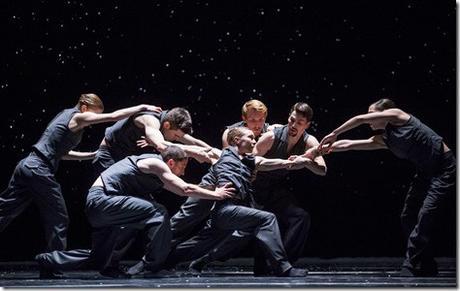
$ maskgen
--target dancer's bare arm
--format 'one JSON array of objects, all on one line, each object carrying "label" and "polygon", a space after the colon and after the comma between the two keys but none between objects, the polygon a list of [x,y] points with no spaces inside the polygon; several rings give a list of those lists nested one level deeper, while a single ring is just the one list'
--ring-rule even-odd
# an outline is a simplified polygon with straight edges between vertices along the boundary
[{"label": "dancer's bare arm", "polygon": [[91,152],[83,152],[73,151],[69,151],[67,154],[62,157],[62,160],[93,160],[96,155],[97,151]]},{"label": "dancer's bare arm", "polygon": [[253,152],[254,155],[259,156],[264,156],[270,149],[273,145],[275,138],[273,130],[268,132],[264,133],[260,138],[254,147]]},{"label": "dancer's bare arm", "polygon": [[157,159],[149,158],[138,161],[138,166],[143,173],[152,174],[160,178],[164,185],[163,188],[180,196],[186,196],[212,200],[220,200],[233,197],[235,190],[229,183],[221,187],[218,187],[213,191],[202,188],[196,185],[188,183],[172,173],[168,166],[163,162]]},{"label": "dancer's bare arm", "polygon": [[95,124],[107,122],[114,122],[130,116],[136,113],[143,111],[153,111],[160,112],[162,108],[151,105],[143,104],[136,106],[120,109],[110,113],[100,113],[88,112],[90,111],[75,114],[70,121],[68,126],[71,131],[76,132],[90,125]]},{"label": "dancer's bare arm", "polygon": [[348,120],[329,134],[322,139],[319,146],[319,149],[327,148],[326,145],[330,146],[337,140],[337,136],[342,133],[354,128],[362,124],[368,124],[375,121],[388,122],[395,125],[400,125],[404,124],[408,120],[410,116],[402,110],[395,108],[378,112],[374,112],[355,116]]}]

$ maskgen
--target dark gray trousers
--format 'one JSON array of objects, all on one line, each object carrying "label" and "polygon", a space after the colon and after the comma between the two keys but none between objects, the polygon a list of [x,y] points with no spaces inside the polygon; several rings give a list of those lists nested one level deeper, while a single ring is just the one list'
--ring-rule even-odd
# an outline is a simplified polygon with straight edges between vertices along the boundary
[{"label": "dark gray trousers", "polygon": [[[311,219],[309,213],[299,206],[295,198],[293,191],[287,183],[279,182],[274,182],[263,185],[257,183],[255,199],[263,206],[263,210],[274,213],[276,215],[279,225],[284,246],[287,252],[290,262],[294,262],[303,256],[305,246],[308,236],[311,223]],[[259,197],[266,197],[266,199],[261,198]]]},{"label": "dark gray trousers", "polygon": [[[227,253],[233,248],[241,246],[247,242],[249,238],[255,237],[261,247],[262,251],[274,269],[276,273],[281,273],[292,267],[287,258],[286,252],[282,244],[278,224],[274,214],[264,211],[248,207],[233,204],[227,201],[225,202],[218,202],[215,209],[211,213],[211,218],[210,227],[206,228],[195,237],[190,240],[180,244],[173,250],[168,258],[168,264],[175,261],[182,259],[182,261],[195,259],[203,255],[204,250],[208,252],[214,248],[220,249],[224,244],[228,248]],[[234,238],[240,242],[236,245],[228,244],[229,240],[234,239]],[[243,234],[240,239],[235,235],[234,231]]]},{"label": "dark gray trousers", "polygon": [[48,265],[53,269],[66,270],[93,267],[100,270],[109,267],[116,267],[128,248],[138,230],[146,233],[148,240],[144,259],[151,269],[157,269],[162,266],[170,250],[171,234],[168,214],[166,209],[158,203],[131,196],[114,196],[106,195],[102,187],[92,187],[89,192],[86,205],[86,212],[90,223],[94,229],[92,239],[92,250],[75,250],[63,252],[46,253]]},{"label": "dark gray trousers", "polygon": [[66,249],[67,241],[68,215],[64,199],[62,195],[61,188],[47,162],[32,151],[29,156],[20,161],[16,167],[10,180],[8,186],[0,195],[0,231],[4,230],[14,218],[18,216],[30,203],[34,203],[38,208],[44,225],[46,242],[46,251],[62,250]]},{"label": "dark gray trousers", "polygon": [[249,240],[255,238],[251,235],[236,231],[219,231],[211,227],[209,219],[205,226],[198,233],[194,234],[194,230],[207,219],[215,202],[210,200],[206,200],[190,197],[181,205],[180,210],[170,219],[173,236],[172,245],[173,249],[167,260],[168,267],[174,267],[177,263],[193,260],[205,255],[209,256],[211,261],[218,260],[226,260],[243,248]]},{"label": "dark gray trousers", "polygon": [[439,218],[449,204],[453,205],[455,201],[456,163],[455,156],[450,152],[445,154],[441,169],[434,176],[427,178],[416,176],[407,194],[404,207],[401,216],[402,227],[407,240],[407,244],[406,257],[403,266],[417,269],[419,264],[433,260],[433,248],[432,250],[433,231],[438,225]]},{"label": "dark gray trousers", "polygon": [[208,217],[215,202],[215,201],[196,198],[188,197],[186,201],[182,204],[179,210],[175,215],[171,217],[170,221],[173,238],[172,245],[174,246],[186,240],[190,237],[197,226],[201,223]]},{"label": "dark gray trousers", "polygon": [[[175,248],[168,260],[168,265],[173,266],[179,262],[197,259],[203,255],[207,255],[209,261],[218,260],[224,260],[229,258],[235,254],[248,244],[254,237],[244,232],[221,232],[210,229],[210,225],[207,226],[196,235],[187,240],[195,227],[207,217],[213,204],[211,201],[194,198],[188,198],[181,207],[178,213],[171,218],[171,222],[173,233],[173,245]],[[302,256],[309,231],[310,225],[310,216],[305,210],[297,206],[289,190],[279,187],[272,187],[264,190],[271,199],[264,207],[264,210],[275,214],[278,221],[281,233],[281,237],[290,262],[295,262],[298,258]],[[268,272],[265,258],[263,253],[256,253],[255,258],[255,268],[259,271]]]}]

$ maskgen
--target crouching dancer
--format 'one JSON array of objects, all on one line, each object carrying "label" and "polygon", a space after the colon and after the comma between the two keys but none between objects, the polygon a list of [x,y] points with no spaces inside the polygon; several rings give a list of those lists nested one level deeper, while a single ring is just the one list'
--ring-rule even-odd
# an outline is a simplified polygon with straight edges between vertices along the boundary
[{"label": "crouching dancer", "polygon": [[255,237],[264,255],[268,260],[276,275],[286,277],[301,277],[307,274],[306,270],[293,268],[288,259],[282,241],[276,216],[272,213],[254,208],[254,201],[252,183],[257,171],[267,171],[279,169],[298,169],[306,167],[312,160],[300,156],[293,160],[271,159],[251,155],[256,142],[253,131],[243,127],[239,127],[229,130],[227,137],[230,146],[224,149],[220,158],[211,169],[218,187],[230,182],[236,187],[236,199],[228,199],[217,202],[211,212],[209,228],[191,239],[180,244],[172,251],[167,260],[168,267],[172,267],[179,262],[196,259],[208,251],[210,246],[221,238],[229,237],[235,230]]},{"label": "crouching dancer", "polygon": [[112,165],[100,175],[89,190],[86,203],[86,213],[93,230],[91,250],[56,251],[37,255],[41,278],[50,278],[55,270],[65,271],[86,268],[94,268],[99,270],[102,275],[116,278],[129,277],[129,273],[119,268],[119,262],[128,248],[138,230],[146,233],[147,239],[146,251],[141,261],[133,267],[136,271],[140,269],[155,272],[160,269],[170,250],[171,232],[168,214],[165,208],[153,200],[149,193],[155,192],[163,188],[180,196],[187,196],[215,200],[230,198],[234,189],[227,184],[217,188],[212,191],[185,182],[179,176],[183,175],[188,162],[185,152],[177,146],[171,145],[159,155],[155,154],[145,154],[138,156],[129,156]]}]

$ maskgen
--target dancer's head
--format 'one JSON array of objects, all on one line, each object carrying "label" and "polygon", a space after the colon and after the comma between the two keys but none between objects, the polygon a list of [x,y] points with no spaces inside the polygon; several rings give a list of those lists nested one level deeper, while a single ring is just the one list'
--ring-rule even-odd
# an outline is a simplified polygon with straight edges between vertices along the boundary
[{"label": "dancer's head", "polygon": [[192,134],[192,120],[189,112],[183,108],[177,107],[168,111],[165,116],[163,122],[161,126],[161,130],[165,139],[169,141],[175,141],[181,138],[186,134]]},{"label": "dancer's head", "polygon": [[383,98],[373,103],[369,106],[368,111],[369,113],[378,111],[382,111],[393,108],[396,108],[395,102],[390,99],[386,98]]},{"label": "dancer's head", "polygon": [[246,124],[247,128],[253,131],[253,132],[256,137],[261,135],[263,128],[268,112],[267,108],[264,103],[258,100],[255,99],[248,101],[243,105],[242,110],[242,119]]},{"label": "dancer's head", "polygon": [[[388,109],[395,108],[397,108],[395,104],[391,99],[383,98],[371,104],[368,109],[368,113],[381,112]],[[369,122],[369,126],[374,130],[378,130],[385,129],[388,123],[387,121],[380,119],[375,119]]]},{"label": "dancer's head", "polygon": [[88,112],[101,113],[104,111],[104,106],[102,101],[96,94],[90,93],[86,93],[80,95],[77,106],[80,111],[83,112],[90,111]]},{"label": "dancer's head", "polygon": [[311,122],[313,115],[313,110],[307,103],[299,102],[292,106],[288,120],[288,132],[289,136],[297,137],[299,134],[303,134],[304,131],[310,127]]},{"label": "dancer's head", "polygon": [[238,152],[241,154],[247,153],[251,153],[256,143],[254,134],[252,131],[245,127],[238,127],[230,129],[227,135],[227,141],[230,146],[235,146],[238,148]]},{"label": "dancer's head", "polygon": [[188,159],[185,152],[180,147],[173,145],[169,145],[161,154],[163,160],[167,165],[170,168],[171,172],[177,176],[183,176],[188,163]]}]

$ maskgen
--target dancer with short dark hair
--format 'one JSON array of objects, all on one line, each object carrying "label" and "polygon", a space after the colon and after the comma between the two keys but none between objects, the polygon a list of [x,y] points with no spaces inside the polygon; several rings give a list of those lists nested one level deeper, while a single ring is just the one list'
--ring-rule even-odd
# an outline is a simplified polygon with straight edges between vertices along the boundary
[{"label": "dancer with short dark hair", "polygon": [[161,112],[152,112],[144,111],[119,121],[105,130],[105,136],[93,161],[94,168],[96,177],[105,170],[116,162],[130,155],[138,155],[144,153],[152,152],[151,148],[146,146],[153,146],[153,152],[160,153],[166,149],[173,142],[177,141],[185,144],[174,144],[185,150],[188,156],[196,159],[201,162],[211,162],[210,157],[218,158],[214,155],[216,151],[204,142],[191,136],[192,132],[192,120],[189,112],[183,108],[177,107],[170,110],[166,110]]},{"label": "dancer with short dark hair", "polygon": [[145,255],[139,263],[132,267],[131,273],[138,273],[145,270],[154,272],[160,269],[169,252],[171,239],[171,233],[168,214],[164,207],[152,199],[150,193],[164,189],[181,196],[189,196],[217,200],[229,198],[234,190],[228,183],[224,184],[212,191],[187,183],[180,178],[184,173],[188,160],[185,152],[177,146],[172,145],[162,151],[161,155],[153,154],[145,154],[138,156],[129,156],[111,166],[100,175],[89,190],[86,205],[86,214],[93,229],[92,244],[92,250],[57,251],[38,255],[36,258],[41,268],[41,278],[46,278],[57,270],[73,270],[90,266],[99,270],[103,276],[127,278],[130,274],[119,268],[119,262],[126,251],[136,232],[141,231],[146,233],[148,240]]}]

